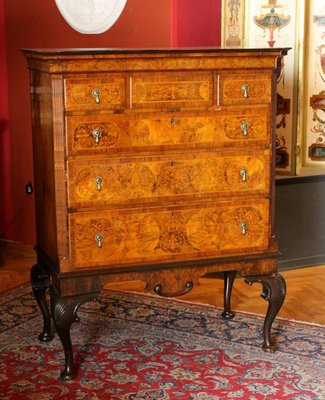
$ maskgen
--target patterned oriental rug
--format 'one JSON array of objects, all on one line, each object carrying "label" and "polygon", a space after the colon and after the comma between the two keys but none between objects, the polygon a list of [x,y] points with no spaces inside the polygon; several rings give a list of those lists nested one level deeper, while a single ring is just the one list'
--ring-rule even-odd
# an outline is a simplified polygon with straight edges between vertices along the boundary
[{"label": "patterned oriental rug", "polygon": [[261,350],[263,317],[239,312],[232,321],[224,321],[220,316],[220,310],[212,307],[129,293],[106,291],[100,301],[83,304],[78,313],[81,321],[72,325],[75,360],[78,366],[78,376],[74,381],[66,382],[57,379],[64,362],[61,343],[57,337],[51,343],[40,343],[37,338],[42,326],[41,316],[29,286],[25,285],[0,295],[0,399],[30,400],[66,399],[163,400],[171,399],[190,400],[214,400],[235,399],[264,400],[280,399],[295,400],[325,399],[325,365],[324,348],[325,326],[314,325],[278,319],[274,323],[273,332],[280,349],[272,355]]}]

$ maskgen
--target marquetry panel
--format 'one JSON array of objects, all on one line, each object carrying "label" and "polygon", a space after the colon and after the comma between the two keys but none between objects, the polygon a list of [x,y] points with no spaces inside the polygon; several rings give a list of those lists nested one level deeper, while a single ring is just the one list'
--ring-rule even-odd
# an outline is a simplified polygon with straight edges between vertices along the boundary
[{"label": "marquetry panel", "polygon": [[189,73],[181,73],[141,74],[133,75],[132,80],[131,98],[130,102],[132,110],[147,109],[165,109],[180,108],[184,109],[195,108],[205,109],[214,103],[214,73],[197,71],[195,74]]},{"label": "marquetry panel", "polygon": [[189,207],[175,207],[168,209],[126,210],[92,213],[79,213],[70,215],[70,232],[71,264],[73,268],[89,268],[106,265],[112,268],[128,264],[158,261],[163,262],[187,258],[216,257],[226,254],[265,250],[268,245],[269,221],[269,205],[268,200],[260,200],[255,202],[221,203],[217,206],[209,204]]},{"label": "marquetry panel", "polygon": [[251,110],[236,109],[230,113],[219,110],[215,112],[196,115],[173,113],[168,117],[164,114],[159,114],[149,118],[145,115],[136,116],[128,115],[92,116],[69,116],[66,121],[68,136],[68,154],[113,153],[120,151],[126,152],[139,151],[146,151],[182,147],[194,147],[229,146],[233,145],[242,146],[254,144],[259,145],[268,143],[270,139],[270,111],[268,107],[255,107]]},{"label": "marquetry panel", "polygon": [[202,198],[212,195],[217,196],[240,193],[267,193],[269,188],[269,174],[270,154],[267,150],[257,155],[246,152],[232,156],[215,153],[199,153],[194,155],[190,153],[179,155],[169,155],[157,157],[145,157],[140,161],[136,158],[131,159],[74,161],[69,162],[69,207],[77,207],[91,205],[95,207],[97,201],[102,207],[104,203],[120,205],[134,201],[159,202],[163,199],[175,200],[187,196]]},{"label": "marquetry panel", "polygon": [[253,75],[239,73],[241,74],[233,74],[221,75],[220,80],[220,104],[224,105],[250,104],[271,103],[271,81],[268,75],[259,74]]},{"label": "marquetry panel", "polygon": [[116,76],[103,74],[96,77],[91,77],[69,78],[65,80],[65,107],[68,112],[71,111],[96,111],[105,110],[124,109],[126,106],[126,99],[125,78],[122,76]]},{"label": "marquetry panel", "polygon": [[222,121],[222,131],[220,135],[220,142],[226,146],[237,145],[252,145],[265,144],[270,142],[271,127],[270,124],[270,108],[260,108],[254,107],[254,109],[249,111],[242,110],[238,111],[234,110],[232,115],[225,116]]}]

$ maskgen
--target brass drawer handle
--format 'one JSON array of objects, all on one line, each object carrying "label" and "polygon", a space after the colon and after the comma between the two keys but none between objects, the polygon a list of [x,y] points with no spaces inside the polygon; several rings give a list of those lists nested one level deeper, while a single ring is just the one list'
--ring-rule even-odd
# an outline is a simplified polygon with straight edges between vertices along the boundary
[{"label": "brass drawer handle", "polygon": [[246,138],[248,134],[248,125],[246,121],[242,121],[240,125],[240,126],[243,136],[244,137]]},{"label": "brass drawer handle", "polygon": [[241,87],[241,89],[243,96],[245,100],[248,98],[249,89],[249,85],[245,84],[244,83]]},{"label": "brass drawer handle", "polygon": [[248,227],[248,223],[245,221],[244,221],[240,223],[240,227],[242,235],[243,236],[245,236],[247,233]]},{"label": "brass drawer handle", "polygon": [[100,177],[96,177],[95,180],[95,182],[97,186],[97,190],[99,193],[102,189],[102,185],[103,179]]},{"label": "brass drawer handle", "polygon": [[94,88],[92,91],[92,96],[95,98],[96,104],[100,104],[100,100],[101,92],[98,88]]},{"label": "brass drawer handle", "polygon": [[240,175],[243,183],[246,183],[247,181],[248,170],[244,167],[240,169]]},{"label": "brass drawer handle", "polygon": [[98,249],[101,249],[102,247],[102,243],[104,238],[102,234],[97,234],[95,237],[95,242],[96,240]]},{"label": "brass drawer handle", "polygon": [[99,128],[95,128],[94,130],[93,128],[92,135],[95,141],[95,143],[97,146],[100,142],[100,139],[102,135],[101,129]]},{"label": "brass drawer handle", "polygon": [[178,121],[177,118],[171,118],[171,121],[170,122],[172,126],[173,126],[177,125]]}]

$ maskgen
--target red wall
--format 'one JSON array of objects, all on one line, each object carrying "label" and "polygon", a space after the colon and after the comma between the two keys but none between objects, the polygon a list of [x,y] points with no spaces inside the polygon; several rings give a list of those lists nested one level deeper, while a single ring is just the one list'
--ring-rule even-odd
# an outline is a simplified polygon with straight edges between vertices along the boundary
[{"label": "red wall", "polygon": [[172,4],[172,47],[203,46],[220,46],[221,40],[221,0],[174,0]]},{"label": "red wall", "polygon": [[11,190],[11,186],[9,177],[10,167],[10,147],[9,136],[8,121],[9,117],[8,102],[7,75],[6,50],[6,41],[4,25],[4,3],[0,1],[0,183],[1,181],[0,190],[1,208],[2,212],[0,214],[0,238],[11,233],[10,231],[11,227],[9,223],[13,213],[12,203],[9,194]]},{"label": "red wall", "polygon": [[3,210],[9,222],[18,211],[18,215],[3,237],[32,245],[35,241],[34,204],[33,196],[27,196],[24,191],[26,182],[33,181],[32,158],[32,145],[30,121],[29,78],[26,62],[18,48],[60,47],[168,47],[170,43],[170,0],[129,0],[120,18],[110,30],[100,35],[84,35],[75,31],[64,21],[55,4],[55,0],[29,0],[25,2],[18,0],[5,0],[5,20],[7,44],[9,100],[10,159],[6,159],[6,167],[10,172],[9,179],[12,185],[7,185]]},{"label": "red wall", "polygon": [[[33,181],[31,128],[30,121],[29,78],[26,61],[18,49],[23,48],[74,47],[166,47],[188,45],[217,45],[219,32],[216,22],[219,18],[220,0],[128,0],[126,6],[119,19],[111,29],[101,35],[86,35],[76,32],[64,21],[57,8],[54,0],[29,0],[25,2],[18,0],[4,0],[5,36],[0,32],[2,42],[0,51],[1,63],[5,65],[2,47],[5,38],[7,61],[7,81],[9,96],[9,119],[4,112],[4,121],[9,120],[8,127],[1,135],[1,179],[6,173],[4,199],[1,213],[7,224],[14,219],[5,233],[0,232],[0,237],[30,244],[35,243],[34,198],[25,194],[25,184]],[[1,86],[1,92],[6,93],[6,88]],[[7,97],[1,97],[3,103]],[[3,110],[6,111],[5,104]]]}]

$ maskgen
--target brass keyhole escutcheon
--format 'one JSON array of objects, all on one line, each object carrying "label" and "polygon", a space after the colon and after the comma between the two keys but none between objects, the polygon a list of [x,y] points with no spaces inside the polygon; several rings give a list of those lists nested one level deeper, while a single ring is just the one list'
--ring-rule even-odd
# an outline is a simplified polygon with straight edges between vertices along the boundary
[{"label": "brass keyhole escutcheon", "polygon": [[240,126],[242,133],[243,137],[245,137],[246,138],[248,134],[248,125],[246,121],[242,121]]},{"label": "brass keyhole escutcheon", "polygon": [[248,172],[246,168],[244,167],[240,169],[240,175],[243,183],[246,183],[247,182],[247,178]]},{"label": "brass keyhole escutcheon", "polygon": [[100,177],[96,177],[95,180],[95,182],[97,186],[97,190],[99,193],[102,189],[102,185],[103,179]]},{"label": "brass keyhole escutcheon", "polygon": [[240,227],[242,235],[242,236],[246,236],[248,228],[248,223],[245,221],[244,221],[240,223]]},{"label": "brass keyhole escutcheon", "polygon": [[102,234],[97,234],[95,237],[95,241],[97,242],[97,246],[100,250],[102,247],[103,240],[104,238]]},{"label": "brass keyhole escutcheon", "polygon": [[243,96],[245,100],[248,99],[249,89],[249,85],[245,84],[244,83],[241,87],[241,89]]},{"label": "brass keyhole escutcheon", "polygon": [[99,128],[95,128],[94,130],[93,128],[92,135],[95,141],[95,143],[97,146],[100,142],[100,139],[102,135],[101,129]]},{"label": "brass keyhole escutcheon", "polygon": [[100,99],[101,93],[100,89],[96,88],[92,90],[92,96],[95,98],[96,104],[100,104]]}]

